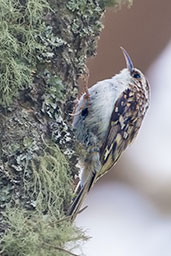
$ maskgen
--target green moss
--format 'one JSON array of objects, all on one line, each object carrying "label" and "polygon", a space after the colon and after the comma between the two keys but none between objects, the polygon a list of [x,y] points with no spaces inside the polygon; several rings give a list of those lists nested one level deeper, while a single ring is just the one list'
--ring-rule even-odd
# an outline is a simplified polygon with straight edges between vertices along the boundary
[{"label": "green moss", "polygon": [[[80,74],[84,72],[86,59],[96,53],[97,39],[102,27],[100,19],[104,12],[105,6],[112,4],[116,6],[119,1],[89,0],[0,0],[0,8],[1,12],[0,21],[0,104],[7,108],[1,108],[0,123],[1,144],[0,151],[0,223],[0,254],[4,256],[22,255],[49,256],[55,255],[60,256],[69,254],[64,249],[64,245],[72,249],[72,243],[83,237],[82,232],[73,228],[68,220],[63,221],[72,197],[72,184],[69,167],[73,178],[78,171],[76,167],[77,157],[74,146],[74,136],[70,126],[71,118],[70,113],[73,100],[77,91],[77,80]],[[50,143],[51,139],[56,144]]]},{"label": "green moss", "polygon": [[[76,242],[83,239],[88,239],[83,236],[81,231],[72,227],[71,223],[64,219],[60,220],[54,217],[49,214],[44,215],[39,213],[32,213],[28,214],[28,212],[21,208],[14,207],[8,209],[5,214],[6,222],[8,226],[7,232],[0,241],[0,248],[2,256],[43,256],[60,256],[75,255],[70,253],[73,248],[72,240]],[[69,249],[63,249],[67,247]]]},{"label": "green moss", "polygon": [[[43,155],[38,157],[32,161],[33,179],[28,184],[26,180],[25,183],[27,187],[27,191],[32,191],[32,194],[29,196],[33,201],[35,197],[34,203],[37,210],[41,212],[47,211],[56,216],[60,215],[65,213],[63,212],[67,205],[69,205],[72,199],[72,187],[71,178],[68,173],[68,165],[67,161],[65,157],[58,148],[55,144],[49,145],[45,144],[45,149]],[[65,201],[65,206],[64,204]]]},{"label": "green moss", "polygon": [[[52,144],[45,144],[44,154],[32,160],[31,168],[32,172],[31,179],[24,175],[24,191],[23,191],[25,199],[28,198],[28,202],[23,205],[29,207],[29,210],[24,208],[16,201],[11,204],[6,210],[4,215],[5,223],[7,228],[5,233],[0,240],[0,250],[2,251],[1,255],[16,256],[16,255],[21,256],[25,255],[34,256],[62,256],[70,254],[63,249],[69,242],[69,250],[71,250],[73,245],[74,247],[77,240],[86,239],[81,231],[75,228],[65,216],[65,209],[67,209],[72,197],[72,187],[71,178],[68,172],[68,165],[65,158],[56,145]],[[72,245],[72,240],[75,244]]]},{"label": "green moss", "polygon": [[0,8],[1,12],[0,19],[0,104],[10,104],[12,97],[18,93],[19,89],[30,86],[32,82],[32,72],[34,71],[36,63],[35,57],[36,51],[41,51],[44,47],[38,40],[38,36],[42,33],[45,27],[43,20],[44,10],[49,8],[48,2],[44,0],[40,0],[34,1],[35,0],[22,1],[8,0],[4,1],[0,0]]},{"label": "green moss", "polygon": [[[87,56],[91,56],[95,53],[96,43],[96,36],[99,35],[102,26],[99,20],[104,10],[97,1],[77,0],[60,1],[42,0],[33,0],[21,1],[9,0],[4,1],[0,0],[0,7],[1,12],[0,23],[0,105],[9,105],[13,97],[17,95],[20,90],[25,88],[32,87],[35,74],[40,67],[40,63],[51,66],[52,62],[56,62],[59,70],[61,67],[61,59],[65,60],[62,64],[64,73],[69,71],[69,75],[72,77],[72,81],[76,83],[76,79],[73,76],[76,68],[78,74],[82,73],[85,67],[85,63]],[[66,24],[61,30],[60,24]],[[73,38],[75,42],[73,46]]]}]

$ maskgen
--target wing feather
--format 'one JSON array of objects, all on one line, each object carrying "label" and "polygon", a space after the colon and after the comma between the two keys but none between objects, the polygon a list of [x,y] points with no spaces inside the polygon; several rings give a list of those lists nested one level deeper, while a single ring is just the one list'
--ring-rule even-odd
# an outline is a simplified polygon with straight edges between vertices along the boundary
[{"label": "wing feather", "polygon": [[140,111],[140,107],[141,105],[137,98],[135,93],[129,89],[125,89],[120,96],[116,102],[112,114],[109,127],[108,133],[105,142],[102,146],[100,150],[100,158],[102,165],[102,169],[99,173],[98,178],[100,177],[116,163],[121,154],[132,141],[136,135],[140,127],[143,117],[139,119]]}]

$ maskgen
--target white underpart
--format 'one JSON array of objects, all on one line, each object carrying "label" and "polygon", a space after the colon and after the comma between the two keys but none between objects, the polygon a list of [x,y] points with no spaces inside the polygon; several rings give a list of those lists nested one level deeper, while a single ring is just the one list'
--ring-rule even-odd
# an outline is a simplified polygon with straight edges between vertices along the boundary
[{"label": "white underpart", "polygon": [[98,132],[98,136],[99,134],[101,138],[105,135],[107,130],[108,130],[109,124],[114,107],[114,105],[116,101],[124,90],[128,88],[128,81],[130,81],[130,75],[129,70],[126,69],[122,70],[120,74],[116,75],[110,79],[104,80],[99,82],[89,89],[90,96],[90,100],[91,100],[91,96],[95,96],[97,91],[97,96],[95,101],[94,99],[91,109],[92,113],[90,117],[87,121],[95,126],[97,125],[99,127]]}]

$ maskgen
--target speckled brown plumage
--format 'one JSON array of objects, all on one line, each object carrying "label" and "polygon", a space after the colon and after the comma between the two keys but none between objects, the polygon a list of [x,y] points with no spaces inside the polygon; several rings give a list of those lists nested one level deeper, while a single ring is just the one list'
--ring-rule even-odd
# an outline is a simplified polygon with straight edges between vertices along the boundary
[{"label": "speckled brown plumage", "polygon": [[[73,220],[76,216],[87,193],[95,182],[109,170],[117,161],[122,153],[133,140],[136,136],[140,128],[149,104],[149,86],[145,77],[141,71],[133,67],[132,61],[126,51],[122,48],[127,64],[127,69],[123,69],[119,74],[109,79],[99,82],[90,88],[80,99],[76,108],[76,114],[73,121],[73,126],[75,130],[75,136],[84,149],[82,154],[80,151],[80,158],[82,169],[81,179],[76,191],[77,196],[68,212]],[[86,93],[88,93],[87,98]]]},{"label": "speckled brown plumage", "polygon": [[[124,91],[116,102],[114,108],[111,118],[109,130],[105,141],[100,150],[100,160],[103,166],[104,173],[101,171],[97,178],[99,178],[113,166],[121,154],[132,141],[136,136],[140,127],[145,114],[148,107],[146,105],[147,100],[144,91],[140,87],[139,91],[135,86],[132,86]],[[112,158],[109,160],[110,156]]]}]

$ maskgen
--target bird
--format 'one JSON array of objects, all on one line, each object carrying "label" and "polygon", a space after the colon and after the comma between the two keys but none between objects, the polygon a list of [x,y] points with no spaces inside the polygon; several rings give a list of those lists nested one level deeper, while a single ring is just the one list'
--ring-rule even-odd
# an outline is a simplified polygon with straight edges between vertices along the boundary
[{"label": "bird", "polygon": [[122,153],[137,135],[147,110],[149,106],[150,90],[149,84],[143,73],[138,69],[134,67],[131,59],[126,50],[122,47],[120,47],[125,58],[126,63],[126,67],[117,74],[111,78],[98,82],[89,89],[87,83],[85,87],[85,92],[78,101],[76,106],[72,124],[76,139],[80,147],[80,161],[81,176],[75,192],[75,198],[69,208],[68,214],[73,222],[81,208],[83,202],[87,194],[98,179],[102,177],[118,160]]}]

